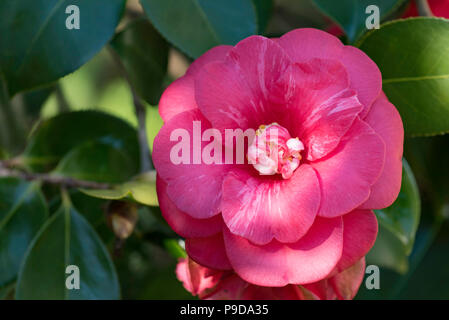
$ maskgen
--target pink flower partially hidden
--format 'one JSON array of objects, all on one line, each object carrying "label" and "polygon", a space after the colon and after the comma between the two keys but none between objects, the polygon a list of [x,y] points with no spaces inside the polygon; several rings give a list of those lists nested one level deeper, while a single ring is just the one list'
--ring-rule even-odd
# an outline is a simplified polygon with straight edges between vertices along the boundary
[{"label": "pink flower partially hidden", "polygon": [[[171,83],[160,100],[159,111],[165,123],[154,142],[153,160],[158,173],[157,190],[162,214],[172,228],[186,240],[186,250],[190,258],[202,265],[215,270],[230,270],[247,283],[262,287],[281,287],[316,283],[348,268],[364,257],[374,243],[377,233],[377,221],[372,209],[380,209],[391,205],[398,195],[401,183],[403,140],[403,125],[398,112],[382,92],[381,74],[375,63],[357,48],[345,46],[333,35],[314,29],[296,29],[275,40],[253,35],[234,46],[218,46],[208,51],[191,65],[185,76]],[[245,154],[250,162],[242,164],[225,162],[221,164],[198,162],[195,148],[208,146],[211,140],[195,137],[193,121],[201,124],[201,134],[212,128],[220,134],[230,129],[259,130],[254,139],[245,143]],[[187,163],[174,164],[169,156],[179,141],[171,138],[172,132],[181,128],[192,136]],[[258,137],[275,129],[280,133],[276,143],[266,139],[258,141]],[[213,141],[229,148],[229,141]],[[260,151],[254,155],[252,146]]]},{"label": "pink flower partially hidden", "polygon": [[365,259],[363,258],[358,261],[352,266],[338,273],[334,273],[327,278],[314,283],[302,285],[289,285],[282,287],[263,287],[251,284],[243,280],[236,274],[231,271],[222,271],[210,269],[199,265],[189,258],[179,260],[176,270],[176,274],[178,278],[183,284],[186,290],[202,299],[225,300],[337,300],[348,300],[353,298],[357,292],[363,279],[365,272]]}]

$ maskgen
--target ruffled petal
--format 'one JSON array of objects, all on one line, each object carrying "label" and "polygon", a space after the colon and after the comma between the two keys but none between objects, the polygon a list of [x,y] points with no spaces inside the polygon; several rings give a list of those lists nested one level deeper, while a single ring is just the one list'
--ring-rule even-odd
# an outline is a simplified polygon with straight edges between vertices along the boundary
[{"label": "ruffled petal", "polygon": [[320,182],[322,195],[321,200],[321,207],[318,215],[325,217],[334,217],[342,215],[351,211],[356,208],[367,200],[369,196],[371,187],[379,176],[383,167],[385,152],[385,145],[381,138],[365,123],[357,118],[351,128],[336,149],[325,158],[311,164],[317,171]]},{"label": "ruffled petal", "polygon": [[374,209],[381,209],[390,206],[396,199],[400,191],[402,175],[402,161],[404,137],[404,131],[402,121],[399,113],[393,105],[389,102],[383,93],[373,105],[365,120],[384,141],[386,148],[385,164],[382,172],[379,178],[371,188],[371,194],[367,201],[361,205],[361,208]]},{"label": "ruffled petal", "polygon": [[232,46],[221,45],[213,48],[208,51],[192,63],[187,71],[185,76],[179,78],[169,85],[162,95],[158,105],[159,112],[164,122],[166,122],[176,115],[185,111],[196,109],[197,105],[195,100],[194,85],[196,76],[203,66],[211,62],[218,61],[223,61]]},{"label": "ruffled petal", "polygon": [[298,241],[310,228],[315,218],[320,202],[320,192],[319,183],[315,171],[308,165],[302,165],[296,170],[291,178],[286,180],[278,180],[263,176],[254,176],[245,171],[231,171],[226,177],[223,183],[223,192],[222,213],[224,221],[231,233],[247,239],[256,244],[262,245],[270,242],[274,239],[284,243],[290,243]]},{"label": "ruffled petal", "polygon": [[221,233],[205,238],[190,238],[186,239],[185,243],[186,251],[190,258],[191,258],[198,263],[209,268],[220,270],[227,270],[232,269],[227,256],[224,245],[222,232]]},{"label": "ruffled petal", "polygon": [[278,287],[290,284],[301,284],[313,282],[323,279],[330,273],[340,259],[343,246],[343,225],[341,217],[331,219],[317,218],[308,233],[296,243],[290,244],[284,244],[274,240],[269,244],[261,246],[253,244],[244,238],[235,235],[225,228],[224,237],[226,251],[232,266],[239,276],[250,283],[262,286],[273,286]]},{"label": "ruffled petal", "polygon": [[[161,178],[167,183],[167,194],[177,208],[194,218],[205,219],[216,215],[221,211],[220,207],[223,178],[229,169],[230,165],[212,163],[207,165],[203,160],[202,151],[210,142],[201,142],[201,138],[205,130],[210,129],[210,124],[197,109],[178,114],[162,127],[154,142],[153,161],[156,169]],[[219,150],[223,150],[221,143],[214,138]]]},{"label": "ruffled petal", "polygon": [[277,42],[281,45],[294,62],[303,62],[314,58],[329,59],[333,59],[341,62],[345,67],[349,75],[350,83],[351,88],[355,90],[361,103],[365,106],[365,113],[381,92],[382,84],[382,80],[380,71],[377,66],[367,55],[357,48],[349,46],[344,46],[339,39],[332,35],[323,31],[315,29],[304,28],[291,31],[282,36]]},{"label": "ruffled petal", "polygon": [[224,225],[220,214],[208,219],[196,219],[179,210],[170,199],[167,194],[167,185],[158,175],[156,182],[157,191],[160,208],[163,217],[174,231],[182,237],[189,238],[208,237],[221,232],[223,226]]},{"label": "ruffled petal", "polygon": [[280,111],[275,107],[279,104],[285,104],[293,95],[293,91],[289,89],[293,82],[290,69],[290,61],[281,47],[271,40],[260,36],[252,36],[238,43],[229,53],[225,62],[211,63],[204,67],[196,78],[195,89],[197,102],[201,111],[214,127],[223,132],[227,129],[246,129],[251,128],[256,129],[259,125],[272,123]]},{"label": "ruffled petal", "polygon": [[340,272],[350,267],[351,266],[367,254],[374,244],[378,233],[378,225],[376,216],[372,211],[366,210],[355,210],[343,216],[343,224],[344,228],[343,239],[343,249],[342,256],[335,271]]}]

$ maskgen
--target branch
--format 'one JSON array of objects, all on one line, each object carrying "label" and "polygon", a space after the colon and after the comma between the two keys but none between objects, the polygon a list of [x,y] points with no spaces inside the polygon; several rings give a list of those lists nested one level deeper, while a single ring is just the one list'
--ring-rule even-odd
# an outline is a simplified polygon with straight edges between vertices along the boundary
[{"label": "branch", "polygon": [[112,47],[108,47],[109,50],[120,71],[120,72],[128,83],[132,94],[135,113],[138,121],[138,134],[140,149],[141,172],[146,172],[154,168],[153,167],[151,160],[148,140],[146,130],[146,109],[142,102],[140,98],[137,94],[134,87],[131,82],[128,74],[118,55]]},{"label": "branch", "polygon": [[40,173],[33,173],[25,172],[14,169],[8,168],[4,166],[4,162],[0,162],[0,178],[17,178],[22,179],[28,181],[39,181],[45,183],[62,186],[69,188],[79,188],[102,189],[108,189],[112,187],[109,184],[75,179],[67,177],[58,176],[50,174]]},{"label": "branch", "polygon": [[433,17],[433,14],[427,0],[416,0],[416,2],[419,14],[421,16]]}]

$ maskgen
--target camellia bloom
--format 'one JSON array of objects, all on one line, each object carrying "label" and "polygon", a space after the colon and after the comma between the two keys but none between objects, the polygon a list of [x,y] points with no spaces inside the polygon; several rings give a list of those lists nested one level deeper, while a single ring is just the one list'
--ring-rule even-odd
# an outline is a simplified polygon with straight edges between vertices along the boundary
[{"label": "camellia bloom", "polygon": [[353,298],[357,292],[363,279],[365,272],[365,259],[363,258],[358,261],[352,266],[338,273],[335,273],[326,279],[314,283],[302,285],[289,285],[282,287],[263,287],[251,284],[243,280],[237,275],[231,271],[223,271],[210,269],[199,265],[189,258],[184,259],[180,259],[176,269],[176,274],[178,278],[183,284],[186,290],[202,299],[225,300],[333,300],[337,299],[342,300],[348,300]]},{"label": "camellia bloom", "polygon": [[[153,160],[158,173],[157,190],[162,214],[172,228],[186,240],[186,250],[190,258],[205,267],[216,270],[230,270],[247,283],[260,287],[284,287],[290,284],[301,285],[315,283],[348,269],[363,257],[373,245],[377,234],[377,221],[372,209],[380,209],[391,205],[398,195],[401,183],[403,140],[403,125],[398,112],[382,92],[381,74],[375,63],[357,48],[343,45],[336,37],[316,29],[296,29],[275,40],[253,35],[234,46],[219,46],[210,50],[194,62],[184,76],[171,84],[160,99],[159,110],[165,123],[154,141]],[[205,150],[212,144],[223,146],[224,151],[237,147],[236,139],[217,139],[228,131],[255,129],[257,135],[245,145],[244,151],[248,161],[242,164],[234,162],[206,163],[198,158],[197,148]],[[180,131],[192,137],[182,152],[187,161],[173,163],[173,150],[178,150]],[[270,138],[275,131],[278,137],[275,141]],[[213,128],[214,134],[204,134]]]}]

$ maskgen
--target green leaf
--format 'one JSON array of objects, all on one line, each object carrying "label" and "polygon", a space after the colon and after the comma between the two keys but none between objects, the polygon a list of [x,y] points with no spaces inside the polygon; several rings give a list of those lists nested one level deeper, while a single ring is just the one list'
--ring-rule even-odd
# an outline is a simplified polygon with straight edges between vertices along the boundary
[{"label": "green leaf", "polygon": [[149,21],[145,19],[139,19],[129,24],[126,29],[115,36],[111,43],[112,48],[117,52],[121,59],[128,74],[133,87],[139,95],[150,104],[154,105],[158,103],[163,88],[162,84],[167,71],[168,55],[168,46],[166,42],[153,27]]},{"label": "green leaf", "polygon": [[413,248],[416,232],[420,221],[421,203],[418,188],[412,170],[404,158],[403,163],[402,183],[400,192],[396,201],[390,207],[380,210],[375,210],[379,224],[379,234],[375,244],[368,256],[368,262],[370,263],[388,267],[400,273],[405,273],[408,269],[408,258]]},{"label": "green leaf", "polygon": [[[124,10],[125,0],[22,0],[20,1],[0,1],[0,8],[0,61],[0,67],[7,81],[11,96],[19,91],[32,88],[53,82],[59,78],[74,71],[95,55],[107,42],[113,35]],[[80,14],[80,29],[66,29],[66,21],[72,13],[66,14],[66,8],[70,5],[78,6]]]},{"label": "green leaf", "polygon": [[110,145],[98,142],[86,142],[86,143],[71,150],[59,163],[53,172],[56,175],[69,177],[82,180],[110,183],[117,183],[125,181],[137,173],[137,169],[131,158],[121,150]]},{"label": "green leaf", "polygon": [[222,44],[234,45],[239,41],[257,32],[257,20],[254,6],[251,0],[233,0],[221,1],[199,0],[141,0],[142,6],[155,27],[160,31],[163,36],[180,49],[195,59],[212,47]]},{"label": "green leaf", "polygon": [[256,9],[258,29],[258,34],[263,34],[265,31],[272,14],[273,6],[273,0],[252,0]]},{"label": "green leaf", "polygon": [[419,224],[421,208],[421,202],[418,187],[411,169],[407,162],[403,159],[403,169],[401,190],[397,199],[390,207],[380,210],[376,210],[380,225],[381,224],[392,232],[405,246],[407,256],[411,252],[413,245],[417,228]]},{"label": "green leaf", "polygon": [[137,172],[139,165],[139,148],[136,130],[124,121],[107,114],[95,111],[80,111],[61,114],[55,117],[42,122],[32,136],[26,149],[22,156],[24,164],[36,171],[42,171],[53,167],[65,156],[73,149],[89,143],[99,143],[111,146],[129,157],[134,168],[132,171]]},{"label": "green leaf", "polygon": [[16,277],[23,257],[27,248],[35,235],[47,217],[47,205],[38,185],[26,182],[13,178],[1,178],[0,181],[0,277],[0,288],[13,281]]},{"label": "green leaf", "polygon": [[[41,229],[28,250],[26,257],[19,274],[16,290],[16,299],[118,299],[120,295],[119,283],[115,269],[108,252],[98,236],[86,220],[72,206],[69,199],[65,199],[61,207],[47,222]],[[70,290],[66,289],[66,278],[71,275],[65,273],[68,265],[75,265],[79,268],[80,282],[80,288]]]},{"label": "green leaf", "polygon": [[449,20],[433,18],[411,18],[413,19],[400,20],[385,24],[378,30],[370,32],[358,42],[358,46],[376,62],[382,72],[383,80],[383,89],[392,103],[397,107],[403,119],[406,133],[413,136],[424,135],[432,135],[449,132],[449,61],[447,57],[449,53]]},{"label": "green leaf", "polygon": [[115,186],[114,189],[103,190],[81,189],[82,192],[90,196],[103,199],[112,200],[119,200],[127,197],[139,203],[150,206],[158,206],[158,200],[156,192],[156,171],[151,171],[146,173],[145,173],[138,176],[133,180],[120,185]]},{"label": "green leaf", "polygon": [[342,0],[338,1],[330,0],[313,0],[316,5],[328,16],[338,24],[345,32],[350,42],[354,42],[366,30],[366,19],[371,15],[366,13],[366,8],[371,5],[375,5],[379,8],[380,20],[382,20],[401,6],[406,0]]}]

